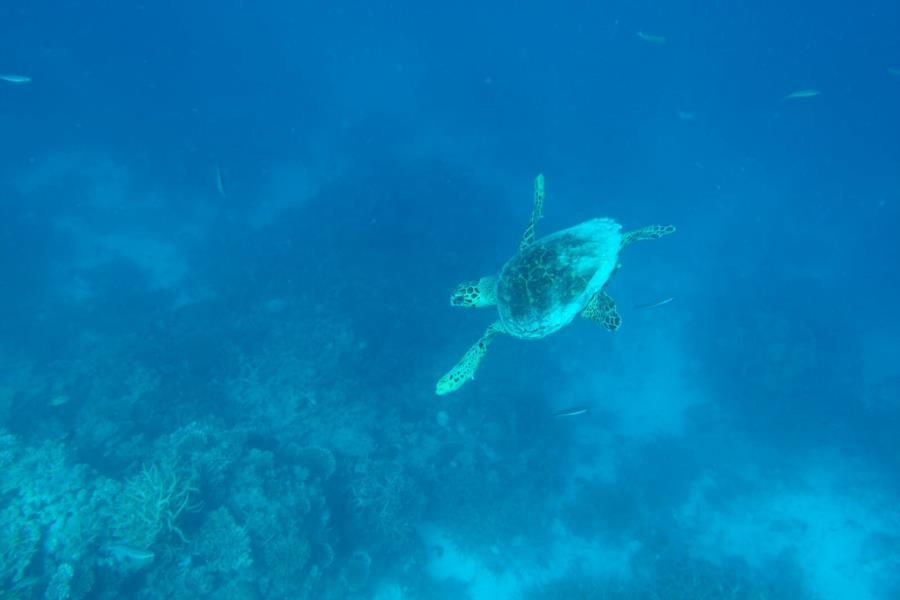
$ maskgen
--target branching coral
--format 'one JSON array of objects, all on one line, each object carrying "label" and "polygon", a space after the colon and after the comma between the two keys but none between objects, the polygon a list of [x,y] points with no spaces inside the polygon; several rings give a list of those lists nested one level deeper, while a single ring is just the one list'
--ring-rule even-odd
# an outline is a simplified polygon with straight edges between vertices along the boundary
[{"label": "branching coral", "polygon": [[27,447],[14,437],[0,432],[0,511],[0,590],[15,591],[25,597],[35,597],[42,588],[47,596],[70,589],[86,594],[92,584],[93,551],[108,528],[110,500],[119,488],[113,481],[97,476],[84,465],[73,464],[68,460],[67,449],[61,444],[47,442],[37,447]]},{"label": "branching coral", "polygon": [[301,447],[299,448],[290,448],[295,459],[301,466],[307,470],[312,478],[324,481],[331,477],[336,469],[336,460],[332,452],[324,448],[314,447]]},{"label": "branching coral", "polygon": [[161,534],[173,533],[185,543],[185,537],[176,523],[182,512],[198,510],[198,506],[192,504],[192,498],[198,491],[192,484],[194,475],[180,472],[175,463],[161,463],[143,467],[141,472],[127,480],[120,496],[118,509],[115,514],[111,529],[119,540],[139,549],[146,549],[155,543]]},{"label": "branching coral", "polygon": [[46,589],[44,595],[44,600],[68,600],[71,596],[71,585],[75,573],[73,567],[67,563],[61,563],[58,567]]},{"label": "branching coral", "polygon": [[233,517],[225,507],[221,507],[208,515],[204,523],[192,545],[192,552],[203,560],[205,569],[224,575],[231,575],[252,565],[250,543],[246,528],[239,526]]},{"label": "branching coral", "polygon": [[420,517],[422,495],[413,481],[399,466],[386,462],[372,461],[358,464],[349,489],[349,504],[351,509],[360,520],[362,526],[371,529],[380,536],[402,544],[413,534],[415,522]]},{"label": "branching coral", "polygon": [[0,589],[7,589],[11,586],[14,587],[24,579],[24,574],[38,548],[40,537],[40,530],[37,523],[22,511],[22,507],[15,504],[0,512]]}]

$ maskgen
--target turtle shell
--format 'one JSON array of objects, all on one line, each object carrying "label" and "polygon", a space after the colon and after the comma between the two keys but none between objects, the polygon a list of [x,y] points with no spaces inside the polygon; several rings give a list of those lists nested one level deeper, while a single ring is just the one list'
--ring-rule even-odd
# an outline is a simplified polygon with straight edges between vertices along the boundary
[{"label": "turtle shell", "polygon": [[604,218],[591,220],[545,237],[522,249],[506,263],[501,271],[496,288],[499,315],[503,329],[508,334],[521,338],[540,338],[550,334],[571,322],[593,296],[602,289],[617,265],[619,252],[622,242],[621,226],[613,220]]}]

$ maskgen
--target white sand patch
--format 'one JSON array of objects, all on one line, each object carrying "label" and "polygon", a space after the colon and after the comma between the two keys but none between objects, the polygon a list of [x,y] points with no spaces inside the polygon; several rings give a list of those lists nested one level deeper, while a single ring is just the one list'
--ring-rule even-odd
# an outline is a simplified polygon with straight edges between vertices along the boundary
[{"label": "white sand patch", "polygon": [[630,575],[629,562],[638,548],[638,543],[614,544],[598,539],[587,540],[570,535],[558,521],[554,526],[552,541],[537,548],[520,539],[514,539],[485,549],[479,553],[465,551],[456,543],[452,534],[433,525],[423,526],[422,533],[426,545],[432,550],[431,559],[427,567],[429,575],[438,581],[461,581],[468,585],[470,600],[502,600],[520,598],[524,592],[533,586],[563,577],[574,568],[579,568],[599,577],[626,577]]},{"label": "white sand patch", "polygon": [[[175,241],[143,231],[148,218],[157,218],[168,202],[160,193],[142,188],[125,165],[106,154],[88,149],[53,152],[32,162],[32,167],[15,176],[13,183],[30,202],[37,203],[50,201],[59,206],[53,223],[56,230],[74,242],[74,249],[69,254],[60,256],[52,269],[59,295],[69,302],[84,303],[93,298],[95,293],[85,272],[116,260],[130,261],[145,274],[151,290],[172,289],[184,280],[189,271],[187,261]],[[183,236],[186,227],[174,219],[171,237]],[[196,235],[201,229],[195,222],[192,232]],[[142,229],[141,233],[133,232],[137,228]]]},{"label": "white sand patch", "polygon": [[99,237],[97,246],[108,255],[128,259],[138,266],[147,276],[150,284],[150,288],[154,290],[174,288],[185,276],[189,271],[187,263],[174,243],[160,239],[123,234],[113,234]]},{"label": "white sand patch", "polygon": [[401,585],[393,581],[382,581],[377,587],[372,597],[373,600],[404,600],[408,599],[412,600],[412,597],[406,593]]},{"label": "white sand patch", "polygon": [[[571,420],[573,446],[575,459],[572,463],[567,479],[570,485],[577,480],[595,481],[616,484],[623,445],[621,437],[609,429],[607,424],[592,418],[586,418],[579,421]],[[570,500],[575,488],[571,488],[565,491]]]},{"label": "white sand patch", "polygon": [[[743,557],[751,566],[760,567],[785,555],[795,558],[806,577],[809,589],[823,600],[843,600],[854,598],[873,600],[895,598],[888,590],[898,582],[892,579],[900,568],[900,509],[895,498],[888,497],[873,479],[863,480],[861,466],[830,458],[811,468],[803,480],[791,486],[781,486],[739,499],[724,508],[713,506],[707,500],[708,492],[715,488],[715,481],[709,477],[696,483],[691,499],[677,512],[680,522],[694,535],[696,548],[710,560],[717,561],[732,556]],[[895,540],[892,552],[890,543],[883,540]]]},{"label": "white sand patch", "polygon": [[59,151],[37,158],[30,159],[30,168],[19,173],[12,180],[15,187],[24,194],[29,195],[65,181],[67,177],[76,176],[82,180],[127,181],[127,173],[116,165],[112,160],[100,154],[90,153],[83,150],[73,149],[69,151]]},{"label": "white sand patch", "polygon": [[93,295],[86,282],[77,272],[96,268],[117,259],[130,261],[146,275],[151,290],[173,289],[185,278],[189,271],[187,262],[174,242],[145,235],[119,233],[96,236],[82,223],[64,218],[58,218],[55,225],[58,229],[73,238],[77,244],[76,254],[67,257],[54,270],[60,276],[59,289],[68,294],[73,301],[90,299]]},{"label": "white sand patch", "polygon": [[900,348],[900,325],[896,324],[893,319],[885,319],[880,322],[879,326],[870,328],[861,335],[863,377],[864,387],[862,397],[866,409],[876,414],[889,414],[900,410],[900,364],[896,358]]},{"label": "white sand patch", "polygon": [[[603,338],[596,343],[615,345],[611,355],[607,349],[595,353],[591,349],[593,342],[581,351],[574,349],[563,363],[564,370],[570,374],[571,387],[561,392],[548,390],[548,397],[553,399],[554,407],[587,405],[593,412],[608,411],[614,414],[620,426],[615,432],[633,440],[654,439],[661,435],[680,435],[684,432],[688,410],[708,400],[690,373],[689,365],[679,342],[682,337],[680,330],[673,324],[661,318],[641,327],[633,327],[628,331],[629,338],[619,339],[610,336],[622,336],[621,331],[614,334],[599,330],[595,333]],[[597,356],[611,356],[607,361],[593,357]],[[661,322],[665,328],[653,327],[655,322]],[[669,307],[661,307],[658,314]]]},{"label": "white sand patch", "polygon": [[340,168],[334,166],[329,169],[322,169],[298,161],[280,164],[266,170],[259,194],[260,201],[252,210],[248,222],[252,228],[258,229],[275,223],[284,211],[304,205],[318,194],[322,186],[337,178]]},{"label": "white sand patch", "polygon": [[134,181],[127,168],[104,154],[80,149],[49,154],[33,161],[31,168],[20,173],[13,179],[13,184],[23,195],[32,198],[46,192],[56,193],[55,200],[68,199],[74,209],[83,206],[102,209],[114,209],[124,207],[131,209],[135,207],[136,199],[133,193]]},{"label": "white sand patch", "polygon": [[209,198],[193,195],[185,195],[185,189],[160,187],[156,179],[158,173],[152,173],[150,179],[134,175],[129,166],[99,150],[79,148],[60,150],[32,160],[29,167],[11,179],[12,184],[26,199],[26,209],[48,202],[60,213],[72,219],[100,219],[106,228],[125,222],[145,225],[149,222],[160,223],[168,230],[183,236],[203,237],[218,208]]}]

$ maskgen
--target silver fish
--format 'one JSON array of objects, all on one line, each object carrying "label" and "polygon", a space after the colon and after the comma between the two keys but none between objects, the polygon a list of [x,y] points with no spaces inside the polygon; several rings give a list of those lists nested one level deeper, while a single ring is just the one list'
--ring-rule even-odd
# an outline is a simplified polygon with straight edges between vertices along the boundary
[{"label": "silver fish", "polygon": [[666,37],[657,35],[647,34],[639,30],[636,35],[645,42],[658,45],[665,44],[667,40]]},{"label": "silver fish", "polygon": [[152,551],[134,547],[123,543],[108,543],[101,546],[101,551],[118,561],[123,562],[141,565],[148,564],[154,561],[155,555]]},{"label": "silver fish", "polygon": [[218,192],[222,198],[227,198],[224,179],[223,174],[219,166],[216,166],[215,171],[215,180],[216,188]]},{"label": "silver fish", "polygon": [[675,297],[669,297],[662,300],[653,303],[643,304],[639,304],[635,305],[635,309],[647,309],[659,307],[669,303],[673,301]]},{"label": "silver fish", "polygon": [[20,75],[9,74],[0,75],[0,80],[5,81],[10,83],[19,84],[29,83],[31,80],[31,78],[26,76]]},{"label": "silver fish", "polygon": [[793,92],[789,94],[784,97],[785,100],[790,99],[799,99],[810,98],[815,97],[821,95],[820,91],[812,89],[805,89]]},{"label": "silver fish", "polygon": [[581,415],[587,413],[589,409],[583,406],[578,406],[560,410],[554,413],[554,417],[563,417],[576,416]]}]

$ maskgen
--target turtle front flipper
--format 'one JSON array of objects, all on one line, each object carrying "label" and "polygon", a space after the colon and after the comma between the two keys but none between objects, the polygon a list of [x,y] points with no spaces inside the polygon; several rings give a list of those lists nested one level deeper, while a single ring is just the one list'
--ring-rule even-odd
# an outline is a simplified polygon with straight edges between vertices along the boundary
[{"label": "turtle front flipper", "polygon": [[543,216],[542,212],[544,199],[544,178],[541,173],[535,178],[534,187],[534,204],[531,219],[523,235],[520,245],[520,250],[532,244],[535,239],[535,230],[537,224]]},{"label": "turtle front flipper", "polygon": [[581,313],[584,318],[598,323],[606,329],[610,331],[616,331],[621,325],[622,321],[621,317],[616,308],[615,301],[604,291],[602,290],[592,297]]},{"label": "turtle front flipper", "polygon": [[451,295],[450,302],[452,306],[463,307],[472,307],[476,308],[496,305],[496,278],[492,276],[487,276],[475,281],[469,281],[461,283],[455,288]]},{"label": "turtle front flipper", "polygon": [[622,243],[622,247],[627,245],[636,241],[658,239],[674,232],[676,228],[672,225],[652,225],[623,234]]},{"label": "turtle front flipper", "polygon": [[491,343],[496,334],[502,331],[498,321],[489,327],[478,341],[469,349],[458,363],[437,382],[436,393],[442,395],[455,391],[473,378]]}]

